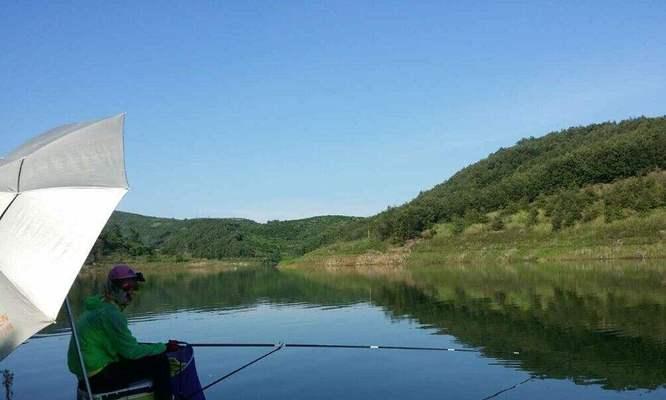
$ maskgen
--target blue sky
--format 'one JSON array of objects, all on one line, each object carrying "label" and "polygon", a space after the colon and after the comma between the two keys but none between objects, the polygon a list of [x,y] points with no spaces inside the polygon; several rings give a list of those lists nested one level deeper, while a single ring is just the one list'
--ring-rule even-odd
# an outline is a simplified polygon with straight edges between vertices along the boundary
[{"label": "blue sky", "polygon": [[45,2],[2,2],[0,12],[0,155],[8,152],[27,139],[53,126],[127,112],[126,145],[128,174],[132,189],[120,206],[121,210],[168,217],[245,217],[257,220],[298,218],[326,214],[370,215],[408,200],[502,146],[506,147],[527,136],[540,136],[552,130],[596,122],[666,114],[666,1],[624,2],[603,1],[547,2],[267,1],[115,2],[89,1],[67,4]]}]

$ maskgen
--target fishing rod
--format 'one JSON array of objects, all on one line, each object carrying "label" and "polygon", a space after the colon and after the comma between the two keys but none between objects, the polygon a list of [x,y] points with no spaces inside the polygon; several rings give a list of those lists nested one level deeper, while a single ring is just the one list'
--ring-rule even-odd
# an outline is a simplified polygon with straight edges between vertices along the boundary
[{"label": "fishing rod", "polygon": [[[238,348],[253,348],[270,347],[274,349],[247,363],[240,367],[203,387],[195,392],[183,398],[188,400],[195,395],[208,389],[244,369],[282,349],[289,347],[296,348],[322,348],[345,349],[373,349],[396,350],[435,351],[457,352],[480,353],[480,351],[474,349],[439,347],[396,346],[378,345],[358,345],[336,344],[316,344],[294,343],[191,343],[180,342],[183,344],[187,344],[193,347]],[[519,386],[524,384],[534,379],[534,376],[527,379],[484,398],[483,400],[488,400],[493,399],[504,393],[515,389]],[[520,355],[519,351],[512,351],[511,355]]]},{"label": "fishing rod", "polygon": [[[322,348],[345,349],[369,349],[394,350],[436,351],[459,352],[480,353],[479,350],[463,348],[433,347],[403,346],[375,345],[360,345],[338,344],[317,344],[295,343],[285,343],[281,344],[269,343],[188,343],[193,347],[226,347],[275,347],[279,345],[285,348]],[[519,351],[512,351],[511,355],[520,355]]]}]

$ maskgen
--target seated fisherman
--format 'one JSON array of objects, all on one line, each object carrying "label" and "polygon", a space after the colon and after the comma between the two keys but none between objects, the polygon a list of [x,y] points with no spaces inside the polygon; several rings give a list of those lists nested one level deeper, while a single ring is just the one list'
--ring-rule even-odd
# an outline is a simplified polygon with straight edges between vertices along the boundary
[{"label": "seated fisherman", "polygon": [[[134,382],[144,379],[152,379],[155,393],[156,399],[171,399],[169,384],[169,364],[165,352],[178,350],[177,342],[145,344],[138,343],[128,328],[128,322],[122,311],[131,301],[134,292],[145,279],[141,273],[136,272],[128,265],[120,264],[114,266],[109,272],[103,296],[92,296],[85,301],[85,310],[76,323],[82,353],[90,385],[93,393],[102,393],[122,389]],[[73,336],[70,341],[68,353],[68,368],[78,377],[80,389],[85,390],[85,384]]]}]

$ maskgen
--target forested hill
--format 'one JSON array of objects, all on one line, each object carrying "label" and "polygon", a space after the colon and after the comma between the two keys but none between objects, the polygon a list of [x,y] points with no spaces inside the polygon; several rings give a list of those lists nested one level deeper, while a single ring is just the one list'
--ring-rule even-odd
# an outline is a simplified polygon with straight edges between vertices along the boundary
[{"label": "forested hill", "polygon": [[500,149],[486,158],[461,170],[446,181],[420,194],[413,200],[399,207],[390,208],[371,219],[372,233],[379,239],[403,240],[416,237],[437,222],[456,222],[467,225],[483,221],[489,212],[500,211],[515,212],[522,209],[539,208],[558,212],[563,209],[572,208],[559,217],[570,223],[582,218],[584,209],[600,200],[606,214],[621,214],[622,208],[650,208],[664,206],[658,190],[650,190],[649,185],[654,186],[657,178],[632,181],[600,199],[600,190],[580,191],[584,187],[614,182],[627,178],[644,176],[653,171],[666,168],[666,117],[648,118],[644,117],[615,123],[611,122],[567,129],[540,137],[522,139],[514,146]]},{"label": "forested hill", "polygon": [[339,216],[323,216],[291,221],[270,221],[264,224],[245,219],[222,219],[208,218],[179,220],[175,219],[151,217],[122,212],[114,212],[92,251],[88,261],[92,262],[106,257],[123,256],[157,256],[166,255],[202,258],[258,258],[274,261],[287,257],[301,255],[318,247],[344,237],[352,231],[347,227],[362,218]]},{"label": "forested hill", "polygon": [[197,219],[183,220],[149,217],[119,212],[115,212],[97,243],[88,261],[111,255],[168,255],[204,258],[253,257],[276,261],[286,257],[298,256],[333,242],[367,238],[396,242],[432,235],[429,229],[438,223],[452,223],[458,233],[475,224],[485,224],[495,231],[502,230],[513,214],[524,212],[527,226],[538,222],[556,230],[602,218],[606,223],[652,209],[666,207],[666,117],[636,119],[571,128],[539,137],[522,139],[515,146],[500,149],[486,158],[461,170],[449,179],[398,207],[389,207],[386,211],[369,218],[326,216],[290,221],[273,221],[263,224],[244,219]]}]

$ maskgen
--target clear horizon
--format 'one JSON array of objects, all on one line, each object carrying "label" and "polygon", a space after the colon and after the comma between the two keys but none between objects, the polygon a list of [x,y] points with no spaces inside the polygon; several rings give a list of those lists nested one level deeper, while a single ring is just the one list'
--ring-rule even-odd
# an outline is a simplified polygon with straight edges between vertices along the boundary
[{"label": "clear horizon", "polygon": [[321,215],[372,216],[389,206],[402,204],[499,148],[511,146],[523,137],[540,136],[572,126],[666,114],[666,26],[666,2],[571,2],[551,4],[538,2],[474,5],[445,2],[335,2],[228,3],[220,4],[147,2],[119,4],[78,2],[74,5],[42,4],[4,4],[0,16],[1,49],[0,102],[0,155],[4,155],[33,136],[58,125],[126,112],[126,157],[131,189],[119,208],[123,211],[167,218],[245,218],[257,221],[298,219]]}]

